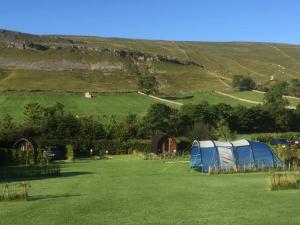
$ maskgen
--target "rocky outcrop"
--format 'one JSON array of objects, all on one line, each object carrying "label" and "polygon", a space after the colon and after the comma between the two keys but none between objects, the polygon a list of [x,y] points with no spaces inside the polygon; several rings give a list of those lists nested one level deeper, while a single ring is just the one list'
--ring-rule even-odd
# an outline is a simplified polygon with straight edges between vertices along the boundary
[{"label": "rocky outcrop", "polygon": [[100,70],[109,71],[118,70],[122,70],[124,67],[123,63],[111,63],[107,61],[103,61],[105,62],[101,62],[95,63],[90,65],[90,70]]},{"label": "rocky outcrop", "polygon": [[[50,49],[53,50],[68,50],[73,53],[84,54],[94,52],[105,54],[128,59],[132,62],[132,65],[139,67],[138,70],[146,70],[149,72],[154,71],[154,62],[160,62],[181,65],[190,65],[200,67],[204,69],[204,66],[197,63],[189,59],[188,60],[169,55],[155,54],[143,52],[137,50],[125,49],[117,49],[101,47],[92,47],[85,43],[80,41],[75,41],[69,38],[56,36],[50,36],[34,35],[12,31],[2,30],[0,28],[0,47],[9,48],[15,48],[23,50],[27,50],[46,51]],[[24,69],[53,69],[58,70],[79,69],[102,70],[106,70],[108,71],[118,69],[123,69],[123,63],[112,63],[104,61],[91,64],[87,63],[77,63],[69,61],[54,62],[52,61],[40,61],[31,63],[19,62],[9,59],[5,60],[0,58],[0,65],[6,65]]]},{"label": "rocky outcrop", "polygon": [[90,64],[80,63],[74,62],[66,60],[58,61],[48,61],[26,62],[21,62],[13,59],[1,58],[0,59],[0,66],[11,67],[19,69],[38,70],[62,71],[67,70],[93,70],[110,71],[123,69],[123,64],[119,63],[101,62],[89,65]]}]

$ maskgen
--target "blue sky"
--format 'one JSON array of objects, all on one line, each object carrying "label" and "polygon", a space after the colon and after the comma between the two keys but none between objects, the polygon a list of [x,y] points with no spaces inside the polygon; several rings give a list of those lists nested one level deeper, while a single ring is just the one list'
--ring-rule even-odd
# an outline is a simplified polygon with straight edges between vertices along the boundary
[{"label": "blue sky", "polygon": [[69,34],[88,35],[108,37],[117,37],[151,39],[204,41],[252,41],[294,43],[300,44],[300,1],[296,0],[97,0],[47,0],[0,0],[0,28],[39,34]]}]

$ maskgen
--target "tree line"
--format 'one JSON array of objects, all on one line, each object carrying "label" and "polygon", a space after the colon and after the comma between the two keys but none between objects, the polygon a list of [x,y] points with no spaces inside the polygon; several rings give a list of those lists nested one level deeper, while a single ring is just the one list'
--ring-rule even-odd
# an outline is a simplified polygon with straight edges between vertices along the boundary
[{"label": "tree line", "polygon": [[113,116],[107,116],[105,123],[95,119],[91,116],[79,117],[65,111],[64,106],[60,102],[48,107],[43,107],[37,103],[32,103],[25,105],[23,114],[24,120],[20,123],[16,123],[10,115],[6,114],[1,116],[0,121],[0,145],[7,146],[14,142],[18,137],[27,136],[42,140],[46,140],[52,144],[65,140],[76,140],[80,143],[85,143],[87,149],[93,147],[94,140],[117,140],[124,142],[133,139],[149,139],[155,134],[164,132],[177,137],[185,137],[189,140],[196,139],[206,139],[210,138],[228,140],[236,133],[286,132],[287,131],[300,131],[300,106],[295,110],[287,109],[288,101],[282,97],[283,91],[280,85],[274,85],[265,95],[264,104],[249,108],[242,106],[233,107],[223,103],[212,105],[205,101],[195,105],[189,104],[176,109],[164,104],[153,104],[143,117],[130,113],[122,121],[118,120]]}]

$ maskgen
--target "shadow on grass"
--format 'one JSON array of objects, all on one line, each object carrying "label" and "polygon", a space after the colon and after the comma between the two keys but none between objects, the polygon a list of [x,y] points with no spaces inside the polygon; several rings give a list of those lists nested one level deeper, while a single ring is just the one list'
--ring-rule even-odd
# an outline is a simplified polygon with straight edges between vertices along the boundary
[{"label": "shadow on grass", "polygon": [[62,160],[58,160],[54,162],[57,163],[61,165],[70,165],[76,163],[88,163],[91,158],[90,157],[86,157],[84,158],[80,158],[73,161]]},{"label": "shadow on grass", "polygon": [[92,174],[91,172],[78,171],[75,171],[71,172],[67,172],[59,173],[61,174],[56,177],[68,177],[81,175],[85,175]]},{"label": "shadow on grass", "polygon": [[190,95],[192,96],[165,96],[162,98],[169,100],[180,100],[191,99],[195,96]]},{"label": "shadow on grass", "polygon": [[75,171],[71,172],[63,172],[57,175],[38,176],[34,177],[24,177],[10,178],[2,179],[0,180],[0,184],[3,183],[12,182],[16,182],[25,181],[23,182],[30,181],[39,180],[55,178],[73,177],[74,176],[87,175],[92,174],[91,172],[79,171]]},{"label": "shadow on grass", "polygon": [[47,200],[52,199],[68,198],[73,197],[77,197],[81,195],[71,195],[65,194],[67,195],[43,195],[29,196],[29,201]]}]

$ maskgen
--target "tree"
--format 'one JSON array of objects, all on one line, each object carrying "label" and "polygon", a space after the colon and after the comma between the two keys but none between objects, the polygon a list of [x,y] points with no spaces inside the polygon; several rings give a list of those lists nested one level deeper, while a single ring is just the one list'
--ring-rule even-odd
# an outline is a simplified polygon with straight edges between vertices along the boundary
[{"label": "tree", "polygon": [[151,105],[151,106],[147,112],[143,119],[143,123],[144,129],[148,129],[148,133],[152,134],[160,132],[168,132],[170,124],[169,124],[171,116],[172,116],[173,112],[172,108],[164,104],[158,103]]},{"label": "tree", "polygon": [[246,77],[242,75],[234,75],[232,81],[232,86],[237,89],[241,91],[247,90],[251,90],[255,89],[256,85],[256,84],[253,79],[249,78],[251,77]]},{"label": "tree", "polygon": [[212,126],[208,124],[201,122],[196,122],[191,128],[188,132],[188,137],[192,140],[202,140],[215,139],[215,138]]},{"label": "tree", "polygon": [[14,129],[15,129],[15,125],[11,116],[7,114],[5,114],[0,117],[0,140],[7,142],[11,141],[11,140],[15,134]]},{"label": "tree", "polygon": [[92,148],[93,142],[95,140],[104,138],[106,134],[103,125],[99,122],[94,120],[92,116],[87,116],[89,117],[84,117],[80,119],[80,137],[85,144],[85,147],[88,149]]},{"label": "tree", "polygon": [[32,126],[36,126],[40,125],[41,120],[43,116],[44,110],[40,104],[38,103],[29,103],[24,106],[24,111],[23,113],[25,118],[25,123]]},{"label": "tree", "polygon": [[80,129],[81,127],[80,120],[73,115],[71,114],[67,114],[63,116],[57,118],[57,125],[55,133],[55,136],[59,139],[74,139],[80,136]]},{"label": "tree", "polygon": [[229,140],[233,140],[235,138],[235,134],[232,133],[227,122],[223,119],[222,118],[219,122],[218,120],[217,126],[214,131],[214,135],[220,140],[229,141]]},{"label": "tree", "polygon": [[291,83],[289,90],[289,94],[294,96],[298,96],[296,97],[300,96],[300,80],[298,79],[293,79],[292,78]]},{"label": "tree", "polygon": [[223,118],[224,119],[227,121],[230,119],[233,113],[233,109],[232,106],[229,105],[224,103],[220,103],[212,106],[212,110],[216,116],[219,120]]},{"label": "tree", "polygon": [[229,124],[229,126],[232,131],[236,131],[240,133],[244,133],[265,132],[269,132],[273,130],[274,128],[274,122],[272,118],[270,116],[268,111],[264,108],[260,106],[257,106],[249,108],[242,106],[237,106],[233,111],[232,117],[231,117],[227,120]]},{"label": "tree", "polygon": [[131,138],[136,138],[139,134],[139,125],[140,125],[136,114],[129,113],[123,122],[120,123],[118,129],[118,134],[117,136],[121,139],[119,140],[125,141]]},{"label": "tree", "polygon": [[218,121],[218,116],[215,112],[215,108],[206,101],[202,101],[200,104],[194,105],[184,105],[181,109],[181,113],[182,115],[186,115],[194,120],[192,121],[195,122],[202,122],[206,124],[211,124],[209,125],[215,126],[217,119]]},{"label": "tree", "polygon": [[139,90],[147,94],[154,94],[158,93],[158,84],[156,78],[153,76],[144,76],[146,77],[141,77],[138,82]]},{"label": "tree", "polygon": [[264,106],[271,111],[276,111],[280,110],[285,109],[288,104],[288,100],[285,98],[283,98],[283,94],[286,94],[287,90],[287,83],[285,82],[279,82],[274,85],[265,93],[264,98]]},{"label": "tree", "polygon": [[64,105],[60,103],[55,103],[54,105],[44,108],[43,111],[44,111],[43,116],[41,120],[41,135],[49,139],[49,138],[52,139],[59,138],[58,133],[57,133],[60,121],[63,120],[64,112]]},{"label": "tree", "polygon": [[282,96],[284,95],[282,94],[286,93],[287,83],[285,82],[278,82],[270,88],[268,92],[265,93],[264,100],[264,107],[268,112],[270,116],[273,120],[275,124],[275,127],[276,131],[288,131],[291,129],[293,121],[292,114],[287,108],[288,104],[288,100]]}]

